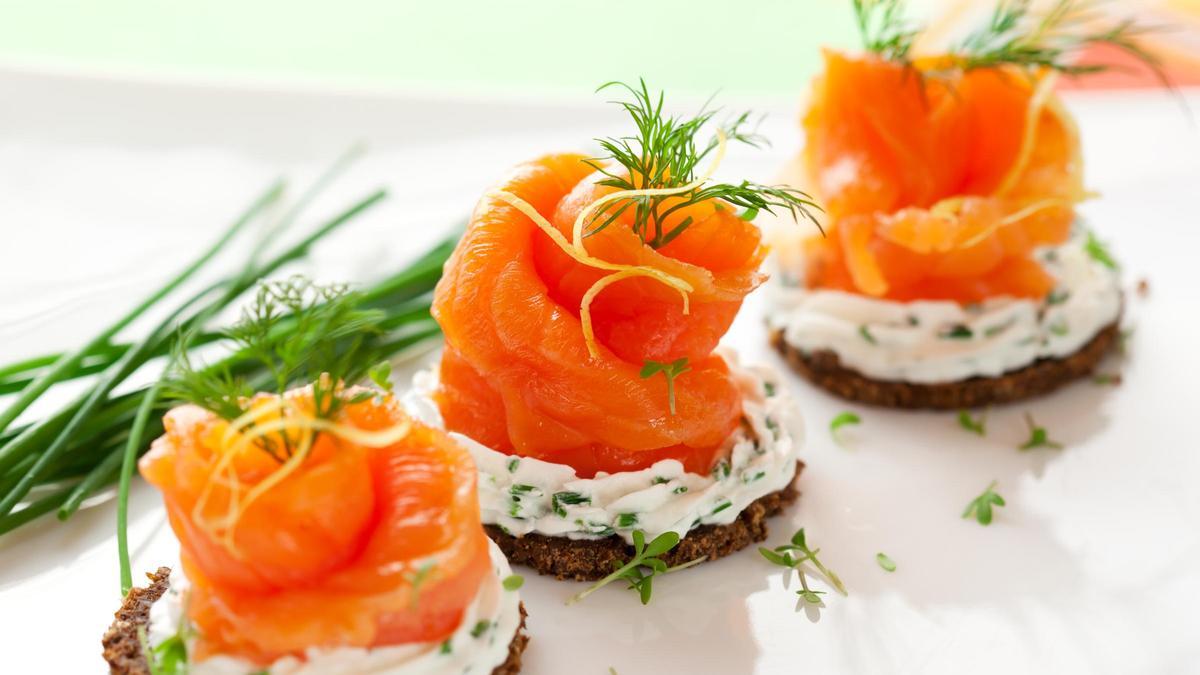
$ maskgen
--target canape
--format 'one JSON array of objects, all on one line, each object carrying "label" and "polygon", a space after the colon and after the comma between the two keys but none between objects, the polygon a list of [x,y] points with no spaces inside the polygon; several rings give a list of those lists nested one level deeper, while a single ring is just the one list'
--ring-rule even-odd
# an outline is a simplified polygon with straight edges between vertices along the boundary
[{"label": "canape", "polygon": [[601,140],[606,156],[595,160],[579,154],[550,154],[518,166],[481,198],[435,292],[433,312],[446,337],[445,349],[436,368],[419,376],[409,406],[419,418],[450,430],[471,452],[479,468],[481,509],[488,532],[512,561],[561,578],[596,579],[613,572],[613,562],[628,559],[635,531],[648,539],[672,531],[684,539],[662,559],[670,564],[720,557],[766,537],[766,519],[795,500],[801,425],[793,400],[771,371],[745,366],[717,347],[748,293],[766,279],[759,269],[766,251],[752,218],[760,211],[776,210],[806,217],[811,203],[801,191],[742,182],[734,185],[709,180],[729,141],[756,142],[743,115],[716,129],[710,143],[697,136],[714,115],[669,119],[644,84],[626,89],[633,99],[622,104],[638,125],[635,137]]},{"label": "canape", "polygon": [[[292,302],[308,288],[289,285],[278,290],[286,311],[272,301],[262,303],[233,334],[245,349],[261,351],[280,384],[274,393],[244,394],[244,386],[214,370],[185,368],[169,387],[185,403],[168,411],[163,433],[138,464],[143,477],[161,491],[171,528],[180,543],[179,568],[156,571],[148,588],[131,590],[104,641],[104,656],[115,673],[443,673],[516,673],[525,647],[524,611],[516,591],[521,582],[481,527],[475,468],[469,453],[444,433],[411,419],[389,391],[340,384],[359,379],[364,372],[361,333],[376,316],[321,290],[318,305]],[[325,371],[298,388],[285,388],[298,369],[318,365]],[[298,331],[280,339],[275,320],[294,321]]]},{"label": "canape", "polygon": [[[1021,3],[1000,3],[992,22],[944,56],[915,58],[909,53],[916,32],[889,15],[872,14],[888,3],[856,3],[869,49],[863,56],[826,51],[803,122],[807,142],[791,174],[813,186],[826,211],[824,237],[784,240],[777,247],[779,270],[767,319],[771,341],[798,373],[830,392],[854,401],[891,407],[956,409],[1012,401],[1044,393],[1090,373],[1117,340],[1123,304],[1117,264],[1075,210],[1085,196],[1080,142],[1074,121],[1053,90],[1060,72],[1087,73],[1091,67],[1065,64],[1068,47],[1085,43],[1068,2],[1063,14],[1034,20]],[[1012,52],[1012,40],[1044,51],[1041,62]],[[1053,21],[1054,30],[1042,37],[1035,21]]]}]

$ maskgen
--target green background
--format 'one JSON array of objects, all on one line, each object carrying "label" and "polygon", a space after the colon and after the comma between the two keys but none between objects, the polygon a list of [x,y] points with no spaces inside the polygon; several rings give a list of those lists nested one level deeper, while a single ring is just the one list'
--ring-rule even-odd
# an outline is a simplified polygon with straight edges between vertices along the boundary
[{"label": "green background", "polygon": [[265,0],[0,0],[0,62],[58,69],[258,81],[295,81],[453,93],[560,92],[572,95],[589,91],[599,82],[644,76],[655,86],[691,93],[708,93],[717,87],[742,94],[798,93],[818,67],[820,45],[849,46],[858,42],[848,0],[728,0],[723,2],[670,0],[522,0],[464,1],[356,0],[316,2]]}]

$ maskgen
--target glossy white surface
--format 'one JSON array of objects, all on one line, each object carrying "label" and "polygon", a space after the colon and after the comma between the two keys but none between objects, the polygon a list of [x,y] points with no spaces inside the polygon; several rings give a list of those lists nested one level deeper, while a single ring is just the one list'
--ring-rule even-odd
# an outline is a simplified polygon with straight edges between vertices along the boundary
[{"label": "glossy white surface", "polygon": [[[1195,383],[1200,381],[1200,290],[1193,263],[1200,244],[1195,195],[1200,166],[1200,139],[1171,99],[1122,95],[1068,99],[1080,118],[1091,186],[1105,195],[1082,209],[1126,266],[1129,279],[1148,276],[1150,297],[1133,297],[1128,318],[1136,327],[1130,359],[1105,364],[1125,379],[1116,389],[1081,382],[1049,398],[991,411],[983,440],[957,428],[953,415],[873,410],[842,404],[789,377],[808,424],[801,502],[773,525],[775,544],[800,525],[850,589],[849,597],[830,595],[818,621],[799,611],[780,574],[751,551],[663,579],[646,607],[615,585],[570,608],[562,603],[582,585],[529,577],[521,594],[530,612],[526,672],[637,675],[663,673],[1190,673],[1200,669],[1195,613],[1200,594],[1200,468]],[[511,163],[551,149],[581,147],[591,137],[616,130],[617,115],[594,102],[555,108],[361,95],[329,96],[82,81],[0,73],[0,237],[0,361],[73,344],[162,280],[280,171],[311,173],[354,139],[368,139],[374,150],[315,211],[325,213],[382,182],[394,189],[387,205],[332,239],[308,268],[327,278],[370,278],[421,250],[443,225],[465,215],[484,186]],[[86,510],[66,524],[46,521],[0,540],[0,621],[4,627],[4,672],[102,672],[98,640],[118,602],[112,505],[110,501]],[[799,144],[792,101],[779,101],[765,128],[777,150],[754,155],[740,150],[722,170],[767,180]],[[140,484],[133,498],[136,566],[145,570],[176,556],[155,495]],[[764,346],[762,297],[755,293],[727,339],[748,362],[780,363]],[[962,508],[993,479],[1008,502],[988,528],[960,518]],[[1031,411],[1065,450],[1022,453],[1024,411]],[[846,408],[862,413],[863,425],[843,430],[844,448],[826,432],[829,419]],[[897,571],[888,575],[874,561],[881,550],[897,562]]]}]

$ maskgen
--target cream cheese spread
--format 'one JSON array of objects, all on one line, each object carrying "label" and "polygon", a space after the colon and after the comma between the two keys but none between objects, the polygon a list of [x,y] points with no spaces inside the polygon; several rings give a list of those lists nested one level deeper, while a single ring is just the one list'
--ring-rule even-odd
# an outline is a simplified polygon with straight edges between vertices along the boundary
[{"label": "cream cheese spread", "polygon": [[[671,530],[682,536],[697,526],[731,524],[752,501],[786,487],[795,476],[798,448],[803,438],[803,425],[794,400],[768,369],[739,366],[730,353],[722,351],[743,394],[743,425],[727,440],[728,454],[707,476],[686,472],[679,460],[660,460],[646,469],[580,478],[571,466],[501,453],[458,433],[449,434],[471,452],[478,467],[481,513],[484,523],[496,525],[516,537],[532,533],[576,539],[593,539],[617,534],[630,543],[633,531],[642,529],[648,539]],[[437,386],[435,372],[426,370],[415,375],[413,389],[402,399],[410,414],[433,427],[445,426],[432,395]]]},{"label": "cream cheese spread", "polygon": [[918,383],[952,382],[976,376],[994,377],[1027,366],[1041,358],[1062,358],[1077,351],[1121,315],[1122,299],[1119,273],[1088,254],[1086,233],[1079,229],[1063,245],[1041,249],[1036,254],[1058,285],[1045,299],[993,298],[975,306],[946,301],[897,302],[838,291],[804,288],[794,269],[781,269],[772,288],[767,322],[771,329],[782,331],[785,342],[803,352],[833,351],[842,365],[874,379]]},{"label": "cream cheese spread", "polygon": [[[188,672],[192,675],[245,675],[268,672],[272,675],[488,675],[508,658],[509,646],[521,623],[518,592],[504,589],[502,582],[512,573],[507,560],[495,544],[488,541],[493,573],[485,576],[476,597],[464,612],[462,621],[457,630],[443,642],[409,644],[372,648],[310,648],[303,659],[291,656],[281,658],[264,668],[234,657],[217,656],[198,662],[189,663]],[[152,606],[149,642],[157,645],[177,633],[186,601],[187,583],[182,574],[173,571],[167,596]]]}]

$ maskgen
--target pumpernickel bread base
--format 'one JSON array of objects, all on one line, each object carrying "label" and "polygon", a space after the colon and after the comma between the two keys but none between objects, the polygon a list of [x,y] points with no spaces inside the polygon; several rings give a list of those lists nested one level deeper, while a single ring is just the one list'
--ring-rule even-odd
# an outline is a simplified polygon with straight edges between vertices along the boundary
[{"label": "pumpernickel bread base", "polygon": [[[600,539],[575,539],[531,533],[519,537],[508,534],[495,525],[485,525],[486,532],[505,554],[510,563],[529,566],[541,574],[580,581],[599,580],[613,572],[613,563],[624,564],[634,555],[634,548],[616,534]],[[762,541],[768,537],[767,518],[776,515],[796,501],[799,495],[794,478],[784,489],[761,496],[740,513],[735,521],[727,525],[705,525],[689,531],[675,548],[659,558],[672,566],[703,558],[715,560]],[[797,477],[804,466],[798,462],[796,472]]]},{"label": "pumpernickel bread base", "polygon": [[[132,588],[126,596],[120,609],[115,613],[114,620],[102,640],[104,658],[108,662],[111,675],[150,675],[150,671],[138,632],[140,628],[145,631],[149,630],[150,607],[168,590],[170,569],[161,566],[155,573],[147,575],[151,582],[146,588]],[[516,675],[521,669],[523,653],[529,641],[525,628],[527,615],[524,605],[519,603],[520,623],[509,646],[507,659],[492,671],[492,675]]]},{"label": "pumpernickel bread base", "polygon": [[1075,380],[1088,376],[1119,339],[1119,322],[1114,322],[1103,329],[1077,352],[1062,358],[1042,358],[1023,368],[994,377],[977,377],[945,383],[923,384],[872,379],[841,365],[838,355],[828,350],[805,353],[785,341],[782,329],[773,329],[770,334],[770,342],[780,352],[795,371],[818,386],[838,396],[855,402],[892,408],[956,410],[1017,401],[1047,393]]}]

